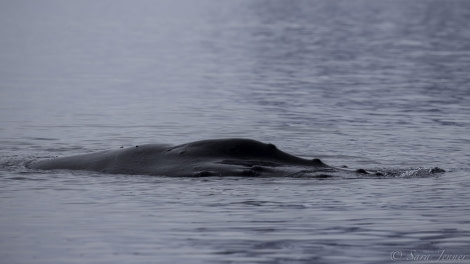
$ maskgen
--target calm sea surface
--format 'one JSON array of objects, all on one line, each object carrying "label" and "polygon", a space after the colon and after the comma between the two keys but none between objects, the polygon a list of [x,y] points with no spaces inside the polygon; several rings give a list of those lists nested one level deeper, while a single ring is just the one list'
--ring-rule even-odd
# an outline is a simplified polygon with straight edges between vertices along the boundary
[{"label": "calm sea surface", "polygon": [[[205,1],[21,1],[0,1],[0,263],[365,263],[470,263],[470,0],[321,1]],[[396,171],[393,176],[376,178],[254,178],[232,177],[184,178],[114,175],[74,171],[35,171],[26,169],[23,163],[35,159],[78,154],[148,143],[178,144],[196,140],[228,137],[245,137],[273,143],[286,152],[309,158],[317,157],[332,165]],[[429,174],[428,169],[436,166],[445,169],[447,173]]]}]

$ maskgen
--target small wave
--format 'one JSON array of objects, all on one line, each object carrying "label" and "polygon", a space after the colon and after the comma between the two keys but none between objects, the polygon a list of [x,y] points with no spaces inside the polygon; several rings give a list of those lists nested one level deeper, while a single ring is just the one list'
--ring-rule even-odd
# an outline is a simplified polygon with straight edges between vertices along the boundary
[{"label": "small wave", "polygon": [[439,175],[445,172],[446,171],[438,167],[427,168],[423,168],[419,167],[421,168],[399,169],[386,169],[378,170],[376,175],[387,178],[420,178],[433,177],[437,175]]}]

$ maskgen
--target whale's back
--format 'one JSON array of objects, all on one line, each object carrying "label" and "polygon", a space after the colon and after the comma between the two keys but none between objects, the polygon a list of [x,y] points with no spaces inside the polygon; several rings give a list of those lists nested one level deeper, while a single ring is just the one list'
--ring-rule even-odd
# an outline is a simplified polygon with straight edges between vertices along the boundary
[{"label": "whale's back", "polygon": [[124,174],[136,174],[178,176],[205,175],[258,175],[262,174],[277,175],[284,175],[296,170],[326,169],[330,167],[316,159],[309,160],[291,155],[280,150],[274,145],[248,139],[218,139],[198,141],[176,146],[150,144],[121,149],[92,153],[33,162],[28,165],[28,168],[48,170],[56,169],[87,170],[109,173]]},{"label": "whale's back", "polygon": [[311,161],[291,155],[280,150],[275,145],[268,143],[263,143],[255,140],[234,138],[232,139],[218,139],[198,141],[176,146],[170,149],[169,152],[184,156],[210,157],[219,158],[233,158],[245,160],[248,159],[254,159],[285,162],[309,163]]}]

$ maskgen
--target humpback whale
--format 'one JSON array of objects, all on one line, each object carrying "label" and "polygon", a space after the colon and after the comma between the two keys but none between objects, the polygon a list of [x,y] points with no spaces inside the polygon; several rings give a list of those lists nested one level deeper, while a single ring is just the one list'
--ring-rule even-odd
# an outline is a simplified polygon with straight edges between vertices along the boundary
[{"label": "humpback whale", "polygon": [[289,154],[278,149],[275,145],[248,139],[232,138],[228,139],[215,139],[198,141],[175,146],[156,144],[151,144],[66,157],[35,161],[29,162],[26,166],[31,169],[50,170],[62,169],[67,170],[84,170],[115,174],[174,176],[194,177],[213,176],[300,176],[329,177],[336,173],[373,174],[377,172],[370,172],[363,169],[353,170],[345,168],[338,168],[327,165],[319,159],[306,159]]}]

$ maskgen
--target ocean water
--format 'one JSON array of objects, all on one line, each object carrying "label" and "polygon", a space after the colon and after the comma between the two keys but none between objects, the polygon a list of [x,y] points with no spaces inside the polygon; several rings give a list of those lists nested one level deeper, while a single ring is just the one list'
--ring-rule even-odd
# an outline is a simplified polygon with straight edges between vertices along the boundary
[{"label": "ocean water", "polygon": [[[249,1],[180,1],[58,1],[19,1],[0,2],[0,263],[419,263],[470,263],[470,132],[470,0],[447,0]],[[332,165],[397,172],[387,177],[332,178],[328,179],[232,177],[184,178],[100,174],[80,171],[36,171],[25,168],[24,163],[36,159],[79,154],[149,143],[181,144],[197,139],[244,137],[272,143],[282,150],[302,157],[319,158]],[[445,173],[429,174],[429,168],[444,168]]]}]

